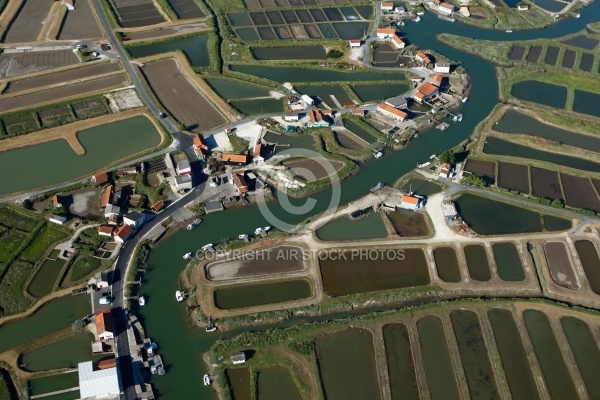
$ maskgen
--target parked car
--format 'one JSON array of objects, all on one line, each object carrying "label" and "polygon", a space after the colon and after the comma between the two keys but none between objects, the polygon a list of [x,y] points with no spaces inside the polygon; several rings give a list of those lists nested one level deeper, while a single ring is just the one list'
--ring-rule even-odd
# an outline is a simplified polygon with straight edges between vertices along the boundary
[{"label": "parked car", "polygon": [[107,296],[108,297],[103,297],[99,299],[99,304],[103,305],[107,305],[111,303],[111,298]]}]

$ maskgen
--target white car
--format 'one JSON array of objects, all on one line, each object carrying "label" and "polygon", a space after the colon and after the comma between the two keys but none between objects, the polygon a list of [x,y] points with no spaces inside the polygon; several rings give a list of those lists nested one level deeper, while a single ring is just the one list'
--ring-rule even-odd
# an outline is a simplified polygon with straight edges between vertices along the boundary
[{"label": "white car", "polygon": [[103,297],[99,299],[99,304],[103,305],[107,305],[111,303],[111,298],[107,296],[108,297]]}]

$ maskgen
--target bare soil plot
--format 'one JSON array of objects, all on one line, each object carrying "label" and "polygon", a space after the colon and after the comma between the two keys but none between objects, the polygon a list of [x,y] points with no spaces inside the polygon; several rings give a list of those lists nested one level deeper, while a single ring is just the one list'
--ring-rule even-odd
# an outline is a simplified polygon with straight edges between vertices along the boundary
[{"label": "bare soil plot", "polygon": [[103,33],[98,24],[91,7],[90,0],[76,0],[76,9],[72,11],[67,11],[58,35],[57,38],[60,40],[69,40],[87,38],[95,38],[102,37]]},{"label": "bare soil plot", "polygon": [[320,9],[310,9],[309,11],[313,18],[315,22],[327,22],[328,20],[326,16],[322,10]]},{"label": "bare soil plot", "polygon": [[260,36],[262,40],[275,40],[278,38],[277,37],[271,28],[272,27],[258,27],[257,29]]},{"label": "bare soil plot", "polygon": [[338,8],[324,8],[322,9],[329,21],[344,21],[344,18]]},{"label": "bare soil plot", "polygon": [[257,0],[244,0],[246,5],[246,8],[249,9],[257,9],[262,8],[262,7],[259,1]]},{"label": "bare soil plot", "polygon": [[529,180],[528,167],[524,165],[508,163],[502,162],[498,162],[498,186],[504,188],[511,190],[515,190],[522,193],[529,193]]},{"label": "bare soil plot", "polygon": [[114,0],[119,14],[121,16],[120,25],[125,28],[146,26],[164,22],[165,20],[162,15],[151,0],[135,0],[131,1],[119,0]]},{"label": "bare soil plot", "polygon": [[593,187],[589,179],[561,173],[560,176],[565,196],[566,204],[572,207],[589,209],[600,213],[600,202]]},{"label": "bare soil plot", "polygon": [[83,119],[97,116],[105,114],[110,111],[105,98],[100,99],[91,100],[75,103],[71,105],[75,115],[79,119]]},{"label": "bare soil plot", "polygon": [[269,25],[269,22],[266,16],[263,12],[250,12],[249,14],[255,26],[256,25]]},{"label": "bare soil plot", "polygon": [[373,7],[369,5],[359,5],[361,6],[356,6],[354,7],[358,13],[363,19],[367,20],[371,19],[373,11]]},{"label": "bare soil plot", "polygon": [[523,57],[525,53],[526,49],[524,46],[516,45],[512,48],[509,58],[512,60],[521,60]]},{"label": "bare soil plot", "polygon": [[43,127],[48,128],[55,126],[61,125],[75,120],[75,117],[71,113],[67,106],[63,106],[45,110],[38,113],[39,118]]},{"label": "bare soil plot", "polygon": [[286,0],[275,0],[276,5],[279,7],[289,7],[290,5],[290,3]]},{"label": "bare soil plot", "polygon": [[124,74],[117,74],[110,76],[101,78],[90,81],[81,82],[69,85],[61,86],[46,90],[8,98],[0,99],[0,112],[8,112],[16,109],[33,107],[38,104],[55,101],[59,101],[60,99],[75,96],[82,96],[92,91],[96,92],[123,85],[124,83],[128,84]]},{"label": "bare soil plot", "polygon": [[402,237],[421,237],[429,235],[431,233],[426,220],[424,214],[413,211],[398,208],[394,212],[387,214],[395,229],[397,234]]},{"label": "bare soil plot", "polygon": [[573,289],[579,289],[580,287],[577,277],[573,269],[567,249],[564,243],[552,241],[553,242],[545,242],[543,246],[546,258],[552,278],[556,284],[563,287]]},{"label": "bare soil plot", "polygon": [[294,25],[296,26],[290,26],[290,28],[295,39],[308,39],[308,35],[304,29],[303,26],[299,25]]},{"label": "bare soil plot", "polygon": [[175,59],[166,59],[148,63],[141,69],[154,93],[162,104],[177,121],[186,125],[187,129],[195,133],[199,133],[228,122],[207,100],[203,95],[180,69]]},{"label": "bare soil plot", "polygon": [[281,13],[286,23],[290,24],[294,24],[299,22],[298,18],[294,12],[293,10],[282,10]]},{"label": "bare soil plot", "polygon": [[325,178],[338,171],[343,167],[344,163],[336,160],[327,159],[320,157],[322,158],[311,159],[305,158],[284,162],[283,164],[290,169],[292,173],[304,179],[309,182],[314,182]]},{"label": "bare soil plot", "polygon": [[43,21],[47,17],[54,2],[52,1],[26,0],[19,11],[9,26],[4,36],[3,42],[8,43],[31,42],[36,40],[42,28]]},{"label": "bare soil plot", "polygon": [[47,51],[20,53],[0,54],[0,79],[4,79],[36,72],[80,63],[78,57],[70,50],[61,50],[59,51]]},{"label": "bare soil plot", "polygon": [[345,130],[336,130],[334,133],[336,139],[339,144],[343,147],[357,150],[367,148],[370,144],[360,138],[349,131],[344,129]]},{"label": "bare soil plot", "polygon": [[552,46],[549,46],[547,50],[547,51],[545,59],[545,63],[551,65],[556,65],[560,49],[560,48]]},{"label": "bare soil plot", "polygon": [[5,118],[2,120],[4,127],[4,131],[10,136],[18,135],[30,132],[38,129],[38,123],[37,118],[34,113],[9,118]]},{"label": "bare soil plot", "polygon": [[304,6],[304,2],[303,4],[302,0],[289,0],[289,2],[290,6],[295,7],[299,7]]},{"label": "bare soil plot", "polygon": [[307,6],[313,6],[317,5],[317,1],[315,0],[303,0],[304,4]]},{"label": "bare soil plot", "polygon": [[531,46],[531,47],[527,56],[526,59],[529,62],[537,62],[538,59],[541,54],[542,48],[542,46]]},{"label": "bare soil plot", "polygon": [[58,84],[64,82],[78,80],[108,73],[120,71],[120,64],[107,62],[109,63],[94,63],[79,67],[59,72],[41,75],[25,79],[13,81],[9,82],[3,93],[4,94],[10,94],[51,85]]},{"label": "bare soil plot", "polygon": [[490,184],[494,184],[496,180],[496,165],[494,162],[488,161],[475,160],[469,159],[465,166],[465,170],[472,173],[472,174],[485,180]]},{"label": "bare soil plot", "polygon": [[301,271],[307,267],[302,257],[303,249],[297,246],[282,245],[254,252],[247,257],[241,257],[230,260],[218,261],[208,264],[205,268],[207,278],[216,281],[239,278],[255,277],[264,275],[281,274]]},{"label": "bare soil plot", "polygon": [[261,3],[264,9],[265,8],[273,8],[278,7],[275,1],[276,0],[262,0]]},{"label": "bare soil plot", "polygon": [[272,25],[280,25],[285,24],[285,22],[281,14],[277,11],[267,11],[266,13],[267,17]]},{"label": "bare soil plot", "polygon": [[572,50],[568,49],[566,50],[565,51],[564,56],[562,62],[562,66],[566,68],[573,68],[573,67],[575,63],[576,56],[576,52]]},{"label": "bare soil plot", "polygon": [[310,23],[314,22],[312,17],[308,11],[306,10],[296,10],[296,13],[298,17],[302,23]]},{"label": "bare soil plot", "polygon": [[537,197],[545,197],[553,200],[556,199],[563,199],[562,189],[561,189],[559,177],[557,172],[535,167],[531,167],[531,178],[532,194]]},{"label": "bare soil plot", "polygon": [[183,20],[187,19],[200,18],[205,16],[198,6],[194,0],[168,0],[168,1],[178,18]]},{"label": "bare soil plot", "polygon": [[308,35],[311,39],[315,39],[322,38],[322,36],[321,32],[317,26],[317,25],[310,24],[308,25],[304,25],[304,29],[305,28]]},{"label": "bare soil plot", "polygon": [[274,27],[275,32],[278,38],[283,40],[292,39],[292,36],[290,32],[287,27]]}]

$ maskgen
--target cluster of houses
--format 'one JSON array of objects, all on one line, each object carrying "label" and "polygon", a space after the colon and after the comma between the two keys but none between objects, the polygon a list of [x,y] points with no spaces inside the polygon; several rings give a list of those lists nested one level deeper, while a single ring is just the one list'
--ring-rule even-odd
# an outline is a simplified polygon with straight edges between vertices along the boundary
[{"label": "cluster of houses", "polygon": [[392,28],[377,28],[376,33],[378,39],[389,40],[392,45],[397,49],[401,49],[405,47],[406,43],[400,38],[396,29]]},{"label": "cluster of houses", "polygon": [[[443,0],[433,0],[434,4],[432,7],[438,10],[441,14],[449,16],[455,12],[455,7],[453,4],[444,2]],[[381,12],[388,13],[392,12],[398,14],[402,14],[406,12],[406,9],[401,5],[395,6],[393,2],[381,2],[380,5]]]}]

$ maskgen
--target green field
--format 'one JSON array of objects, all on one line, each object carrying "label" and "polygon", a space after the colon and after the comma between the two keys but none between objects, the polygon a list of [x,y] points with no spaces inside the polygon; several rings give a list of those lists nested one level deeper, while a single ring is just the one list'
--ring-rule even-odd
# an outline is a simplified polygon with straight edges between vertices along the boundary
[{"label": "green field", "polygon": [[97,269],[101,266],[101,262],[99,259],[88,256],[80,256],[73,265],[71,269],[71,280],[74,281],[84,278],[90,274],[93,271]]},{"label": "green field", "polygon": [[38,234],[32,242],[25,250],[21,255],[21,258],[28,261],[36,261],[40,259],[52,244],[67,237],[66,233],[60,231],[50,227],[46,227]]}]

